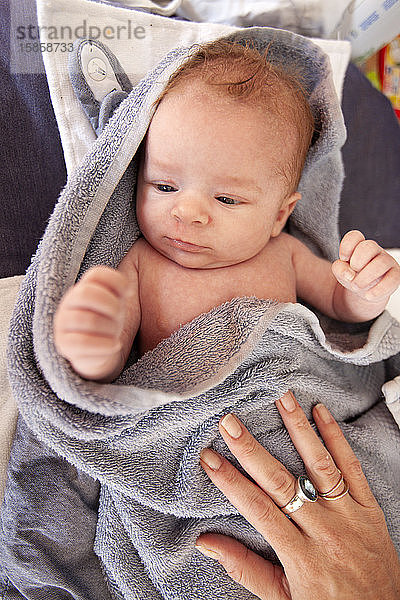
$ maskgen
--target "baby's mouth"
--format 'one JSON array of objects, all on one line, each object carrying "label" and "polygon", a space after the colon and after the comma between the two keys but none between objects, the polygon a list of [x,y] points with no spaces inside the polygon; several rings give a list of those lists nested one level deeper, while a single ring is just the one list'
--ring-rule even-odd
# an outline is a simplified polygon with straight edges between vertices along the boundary
[{"label": "baby's mouth", "polygon": [[202,246],[178,239],[172,238],[165,236],[165,238],[168,244],[175,248],[188,252],[195,252],[193,253],[199,252],[206,249],[206,247]]}]

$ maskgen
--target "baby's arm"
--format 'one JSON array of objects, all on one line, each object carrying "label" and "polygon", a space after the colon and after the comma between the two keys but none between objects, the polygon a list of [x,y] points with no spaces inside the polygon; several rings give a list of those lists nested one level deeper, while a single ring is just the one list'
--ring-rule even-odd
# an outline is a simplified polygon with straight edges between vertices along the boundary
[{"label": "baby's arm", "polygon": [[106,266],[99,266],[89,269],[78,282],[66,292],[56,312],[54,320],[54,339],[57,351],[69,361],[76,372],[82,377],[106,383],[115,379],[121,372],[126,362],[134,339],[140,324],[141,315],[139,300],[137,263],[131,248],[116,270]]},{"label": "baby's arm", "polygon": [[[379,315],[385,308],[390,296],[400,284],[400,267],[392,257],[374,241],[366,239],[360,231],[350,231],[343,237],[339,249],[339,259],[332,264],[325,260],[317,257],[304,245],[296,239],[292,238],[293,253],[292,258],[296,273],[297,287],[297,295],[317,308],[322,312],[336,319],[349,322],[360,322],[369,320]],[[349,272],[349,280],[345,277]]]}]

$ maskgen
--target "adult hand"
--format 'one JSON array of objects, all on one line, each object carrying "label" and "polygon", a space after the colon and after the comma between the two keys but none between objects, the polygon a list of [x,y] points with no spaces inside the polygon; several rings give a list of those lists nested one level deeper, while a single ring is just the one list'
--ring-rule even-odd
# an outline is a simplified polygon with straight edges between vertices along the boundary
[{"label": "adult hand", "polygon": [[[274,565],[248,549],[236,540],[219,534],[201,534],[195,546],[205,554],[219,561],[231,578],[263,600],[395,600],[400,598],[400,563],[386,526],[384,515],[370,489],[357,459],[334,419],[323,405],[314,406],[313,417],[326,446],[321,443],[292,394],[288,391],[276,404],[291,438],[305,465],[309,477],[320,494],[327,493],[331,500],[319,497],[317,503],[305,502],[287,518],[280,508],[286,506],[296,493],[296,478],[290,473],[257,442],[235,416],[227,415],[220,422],[220,432],[232,453],[258,485],[247,479],[225,459],[209,448],[201,452],[201,464],[212,481],[238,510],[264,537],[274,549],[283,567]],[[350,492],[346,494],[346,481]],[[343,483],[338,468],[343,476]]]}]

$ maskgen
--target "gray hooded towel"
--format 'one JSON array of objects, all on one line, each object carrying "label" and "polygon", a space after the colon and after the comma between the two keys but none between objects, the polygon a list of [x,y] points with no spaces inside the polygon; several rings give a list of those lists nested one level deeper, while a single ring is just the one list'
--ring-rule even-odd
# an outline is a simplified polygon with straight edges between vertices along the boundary
[{"label": "gray hooded towel", "polygon": [[[255,597],[227,576],[222,567],[194,550],[195,540],[201,532],[217,532],[233,536],[264,556],[276,560],[273,550],[211,483],[199,464],[199,452],[205,447],[212,447],[238,466],[218,433],[219,417],[234,410],[257,439],[295,475],[305,472],[273,402],[290,388],[311,420],[311,407],[321,401],[332,411],[363,466],[371,486],[385,513],[393,541],[400,550],[400,495],[400,432],[382,397],[381,386],[399,372],[400,325],[385,312],[374,322],[350,327],[320,316],[302,304],[282,304],[253,297],[237,298],[195,318],[138,360],[134,354],[115,383],[104,385],[80,379],[55,351],[52,332],[53,315],[64,292],[88,267],[102,263],[115,267],[139,235],[134,210],[136,163],[135,154],[152,116],[151,106],[171,75],[192,50],[172,50],[153,71],[134,88],[115,113],[63,191],[25,279],[12,320],[9,348],[9,375],[21,415],[40,443],[101,485],[94,545],[108,589],[97,598],[192,600],[213,598],[247,600]],[[305,69],[308,97],[321,133],[309,152],[300,187],[303,197],[290,220],[290,232],[322,256],[334,261],[338,247],[337,212],[343,176],[340,150],[345,138],[344,125],[331,77],[328,57],[310,40],[288,32],[266,28],[252,28],[232,34],[229,39],[254,40],[262,52],[273,38],[269,57],[283,66],[293,61]],[[19,564],[8,536],[5,512],[12,521],[13,507],[9,494],[2,517],[5,558],[1,558],[4,590],[27,565]],[[52,598],[64,598],[63,591],[54,584]],[[71,592],[69,597],[82,599],[86,596]]]}]

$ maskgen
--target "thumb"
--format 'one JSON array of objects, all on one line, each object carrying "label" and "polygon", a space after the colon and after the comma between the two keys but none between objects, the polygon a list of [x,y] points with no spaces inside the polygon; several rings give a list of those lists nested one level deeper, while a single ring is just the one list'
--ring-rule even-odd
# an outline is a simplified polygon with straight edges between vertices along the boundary
[{"label": "thumb", "polygon": [[287,580],[282,568],[266,560],[233,538],[219,534],[203,534],[196,540],[196,548],[206,556],[217,560],[223,567],[232,579],[263,600],[290,600],[291,596]]}]

